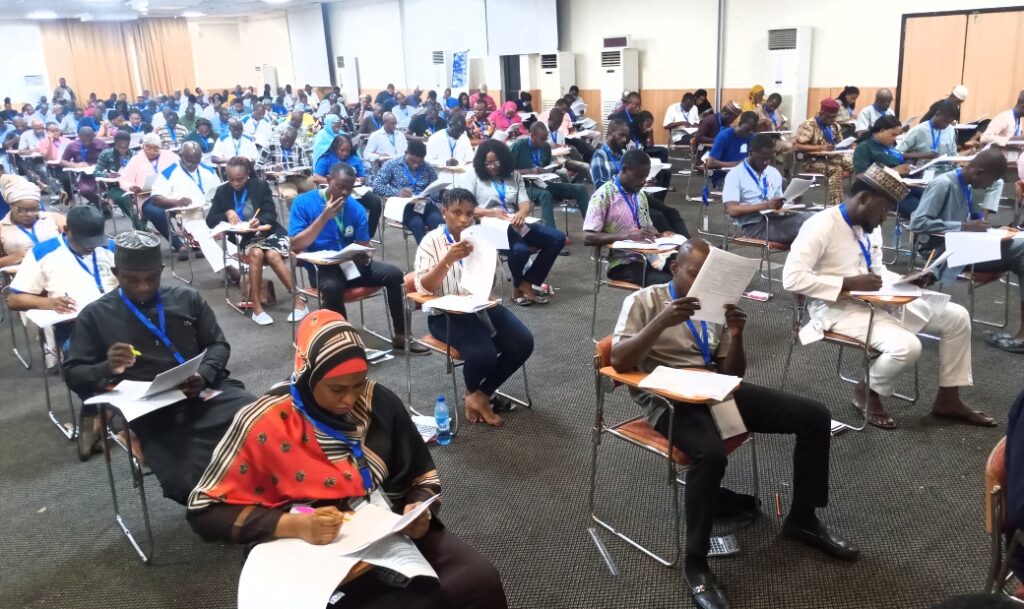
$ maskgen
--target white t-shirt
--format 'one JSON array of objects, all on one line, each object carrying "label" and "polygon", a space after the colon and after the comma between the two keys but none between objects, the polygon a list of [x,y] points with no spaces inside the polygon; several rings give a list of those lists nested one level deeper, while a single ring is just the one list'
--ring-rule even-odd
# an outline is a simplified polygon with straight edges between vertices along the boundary
[{"label": "white t-shirt", "polygon": [[[695,104],[687,111],[683,111],[681,102],[677,102],[669,106],[666,110],[663,123],[663,127],[676,122],[684,121],[695,127],[699,124],[699,114]],[[671,138],[674,143],[678,141],[686,133],[681,129],[677,128],[671,130]]]},{"label": "white t-shirt", "polygon": [[408,105],[404,108],[399,105],[395,105],[391,110],[392,114],[396,117],[397,123],[397,127],[400,129],[407,129],[411,119],[416,112],[416,109]]},{"label": "white t-shirt", "polygon": [[220,184],[220,180],[215,170],[208,165],[200,164],[194,173],[188,173],[180,163],[175,163],[160,173],[153,186],[152,195],[172,199],[189,198],[193,204],[202,204],[206,202],[206,195],[217,188]]},{"label": "white t-shirt", "polygon": [[[101,247],[88,256],[82,258],[73,253],[63,237],[40,242],[27,253],[10,286],[10,291],[34,295],[59,296],[67,294],[80,303],[89,302],[119,286],[111,270],[114,264],[114,255],[109,249]],[[96,279],[97,275],[103,292],[97,288]]]},{"label": "white t-shirt", "polygon": [[243,134],[252,138],[258,146],[264,147],[268,146],[273,134],[273,128],[270,120],[265,117],[257,121],[252,115],[248,115],[242,119],[243,127]]},{"label": "white t-shirt", "polygon": [[406,137],[402,132],[397,130],[392,134],[388,134],[383,127],[369,135],[364,151],[363,158],[369,161],[375,161],[384,156],[389,159],[398,157],[405,154],[408,144]]},{"label": "white t-shirt", "polygon": [[211,153],[213,157],[229,159],[236,156],[241,156],[249,159],[255,161],[259,158],[259,153],[253,136],[243,134],[238,140],[233,139],[228,132],[216,142]]},{"label": "white t-shirt", "polygon": [[473,162],[474,152],[468,136],[464,133],[457,139],[453,140],[445,129],[431,135],[428,139],[426,145],[426,162],[434,164],[444,164],[453,157],[462,165]]}]

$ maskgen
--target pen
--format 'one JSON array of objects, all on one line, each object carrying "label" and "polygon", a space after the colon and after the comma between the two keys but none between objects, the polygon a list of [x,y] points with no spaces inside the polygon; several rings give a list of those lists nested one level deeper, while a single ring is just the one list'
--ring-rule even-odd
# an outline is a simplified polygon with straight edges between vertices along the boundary
[{"label": "pen", "polygon": [[261,210],[261,208],[257,208],[254,213],[253,218],[259,217],[258,216]]},{"label": "pen", "polygon": [[924,268],[928,268],[931,263],[931,262],[935,255],[936,250],[934,249],[933,248],[926,263]]}]

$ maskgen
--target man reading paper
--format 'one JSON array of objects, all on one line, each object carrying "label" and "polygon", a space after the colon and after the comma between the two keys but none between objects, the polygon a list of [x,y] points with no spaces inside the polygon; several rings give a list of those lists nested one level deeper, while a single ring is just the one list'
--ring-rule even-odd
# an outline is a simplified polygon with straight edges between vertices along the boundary
[{"label": "man reading paper", "polygon": [[[208,304],[195,289],[183,286],[160,286],[163,265],[158,238],[149,232],[129,231],[117,235],[113,271],[121,286],[83,308],[78,316],[64,368],[66,382],[83,400],[123,381],[151,381],[158,375],[206,351],[197,374],[179,387],[187,399],[132,421],[132,430],[139,439],[147,464],[157,477],[167,497],[183,505],[208,464],[214,450],[238,410],[255,399],[226,369],[230,348]],[[93,422],[96,415],[84,412],[79,430],[88,446],[96,439]]]},{"label": "man reading paper", "polygon": [[[680,246],[671,267],[670,283],[649,286],[626,297],[613,335],[612,364],[620,373],[638,370],[650,372],[659,366],[707,368],[728,375],[742,376],[747,368],[742,337],[747,315],[734,305],[725,306],[725,325],[690,320],[702,303],[687,294],[710,252],[710,245],[701,239],[691,239]],[[782,529],[783,535],[845,560],[854,560],[860,551],[821,522],[814,511],[827,505],[831,416],[823,404],[792,394],[745,383],[732,395],[741,418],[749,432],[795,434],[792,507]],[[708,566],[709,541],[721,482],[727,462],[726,448],[709,406],[675,403],[672,434],[673,444],[693,461],[686,474],[685,501],[687,544],[684,572],[687,586],[698,608],[719,609],[730,607],[720,585]],[[648,423],[661,434],[668,436],[669,416],[664,403],[644,393],[634,392],[634,399],[645,409]]]}]

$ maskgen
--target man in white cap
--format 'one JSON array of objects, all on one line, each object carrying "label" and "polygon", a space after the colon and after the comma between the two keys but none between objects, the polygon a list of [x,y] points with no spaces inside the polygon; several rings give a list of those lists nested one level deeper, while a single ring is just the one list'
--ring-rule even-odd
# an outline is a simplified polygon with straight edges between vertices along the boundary
[{"label": "man in white cap", "polygon": [[925,115],[921,117],[920,122],[925,122],[931,119],[932,117],[944,102],[949,102],[957,109],[953,118],[953,123],[956,124],[960,122],[960,106],[967,98],[969,91],[965,85],[961,84],[954,87],[948,97],[934,102],[929,108]]},{"label": "man in white cap", "polygon": [[146,221],[142,215],[142,208],[146,202],[158,174],[178,162],[179,158],[175,152],[162,148],[162,139],[157,133],[149,133],[144,136],[142,149],[134,155],[120,173],[119,187],[126,193],[133,193],[136,197],[135,201],[137,222],[136,229],[145,229]]}]

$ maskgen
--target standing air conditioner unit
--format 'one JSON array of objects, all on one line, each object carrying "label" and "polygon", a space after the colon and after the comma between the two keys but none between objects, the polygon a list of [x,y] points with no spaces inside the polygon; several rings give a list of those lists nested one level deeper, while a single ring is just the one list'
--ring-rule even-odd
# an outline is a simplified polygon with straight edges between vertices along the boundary
[{"label": "standing air conditioner unit", "polygon": [[335,85],[339,87],[346,101],[350,103],[358,99],[360,92],[360,85],[358,65],[358,58],[355,56],[335,56]]},{"label": "standing air conditioner unit", "polygon": [[431,77],[430,81],[421,85],[425,90],[436,89],[439,95],[449,86],[451,73],[452,52],[434,51],[431,54],[431,69],[430,73]]},{"label": "standing air conditioner unit", "polygon": [[620,48],[614,50],[606,49],[601,52],[601,115],[604,119],[611,113],[621,100],[624,91],[637,91],[639,86],[638,51],[634,48]]},{"label": "standing air conditioner unit", "polygon": [[556,100],[564,96],[571,86],[575,84],[576,76],[574,54],[565,52],[546,54],[540,54],[540,71],[538,79],[538,83],[541,94],[541,110],[546,111],[553,107]]},{"label": "standing air conditioner unit", "polygon": [[265,85],[269,84],[272,92],[276,94],[278,83],[276,68],[266,64],[255,66],[255,82],[257,91],[262,91]]},{"label": "standing air conditioner unit", "polygon": [[799,26],[794,28],[768,30],[768,50],[767,55],[769,80],[768,93],[777,92],[783,97],[781,111],[790,118],[789,125],[792,130],[807,118],[809,84],[812,44],[812,28],[808,26]]}]

